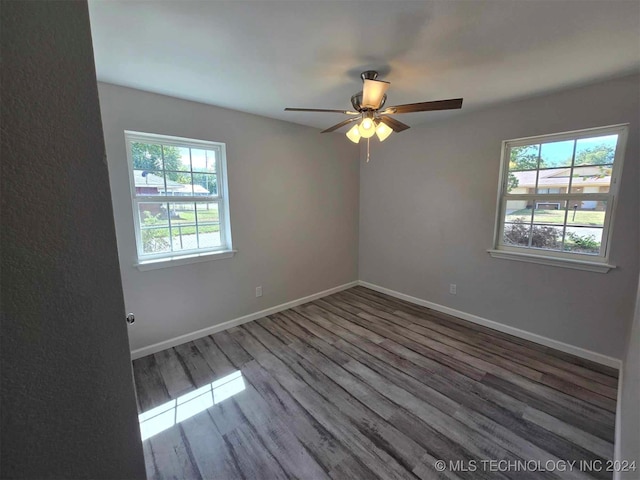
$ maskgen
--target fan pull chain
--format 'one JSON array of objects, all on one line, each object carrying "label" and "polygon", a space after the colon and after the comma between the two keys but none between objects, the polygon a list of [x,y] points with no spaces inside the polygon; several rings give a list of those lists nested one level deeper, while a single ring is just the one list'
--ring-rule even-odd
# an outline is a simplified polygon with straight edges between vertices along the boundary
[{"label": "fan pull chain", "polygon": [[368,163],[370,159],[370,151],[369,153],[370,140],[371,139],[367,138],[367,157],[366,162]]}]

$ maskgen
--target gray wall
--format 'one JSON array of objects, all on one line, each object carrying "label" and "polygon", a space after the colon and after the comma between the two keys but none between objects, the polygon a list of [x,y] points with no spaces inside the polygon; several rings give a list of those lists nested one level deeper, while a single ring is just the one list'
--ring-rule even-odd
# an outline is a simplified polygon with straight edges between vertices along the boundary
[{"label": "gray wall", "polygon": [[[341,135],[320,135],[319,130],[262,117],[107,84],[99,84],[99,88],[126,308],[136,313],[137,321],[129,331],[132,350],[144,347],[349,282],[357,279],[358,215],[358,149]],[[233,247],[239,252],[232,258],[142,272],[135,268],[136,251],[124,136],[123,130],[130,130],[226,142]],[[263,286],[264,297],[255,298],[255,286]]]},{"label": "gray wall", "polygon": [[143,478],[145,474],[137,417],[113,221],[86,2],[3,2],[1,34],[2,56],[2,285],[1,366],[2,378],[1,477],[6,478]]},{"label": "gray wall", "polygon": [[[621,413],[618,426],[621,430],[619,446],[620,450],[619,460],[636,461],[636,466],[640,466],[640,410],[638,406],[640,399],[640,289],[639,287],[636,302],[636,308],[633,323],[631,327],[626,355],[623,361],[622,391],[620,397],[621,404],[618,408]],[[638,478],[638,472],[624,472],[619,478],[631,480]]]},{"label": "gray wall", "polygon": [[[385,142],[372,144],[371,163],[361,163],[360,190],[360,279],[407,294],[616,358],[623,357],[627,329],[632,317],[638,274],[638,230],[639,76],[629,77],[503,105],[434,122],[393,135]],[[609,260],[620,268],[604,274],[491,258],[486,250],[492,247],[502,140],[627,122],[631,122],[629,139]],[[449,283],[457,284],[458,296],[448,294]],[[409,115],[402,119],[412,123]]]}]

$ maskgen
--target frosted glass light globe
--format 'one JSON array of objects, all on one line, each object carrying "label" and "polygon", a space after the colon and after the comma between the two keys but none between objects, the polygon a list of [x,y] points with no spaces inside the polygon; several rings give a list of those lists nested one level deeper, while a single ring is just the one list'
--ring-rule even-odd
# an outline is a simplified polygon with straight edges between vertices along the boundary
[{"label": "frosted glass light globe", "polygon": [[372,137],[375,133],[376,129],[373,120],[369,118],[365,118],[362,122],[358,127],[358,131],[363,138],[368,138]]}]

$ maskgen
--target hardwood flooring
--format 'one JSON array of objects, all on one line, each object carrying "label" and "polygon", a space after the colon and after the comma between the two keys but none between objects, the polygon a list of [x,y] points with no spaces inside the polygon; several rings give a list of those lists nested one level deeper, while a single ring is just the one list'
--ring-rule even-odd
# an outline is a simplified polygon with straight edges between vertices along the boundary
[{"label": "hardwood flooring", "polygon": [[[307,304],[133,361],[144,447],[148,478],[258,479],[386,479],[429,478],[471,479],[612,478],[605,461],[612,459],[618,371],[360,287],[356,287]],[[438,472],[435,460],[445,460],[446,470]]]}]

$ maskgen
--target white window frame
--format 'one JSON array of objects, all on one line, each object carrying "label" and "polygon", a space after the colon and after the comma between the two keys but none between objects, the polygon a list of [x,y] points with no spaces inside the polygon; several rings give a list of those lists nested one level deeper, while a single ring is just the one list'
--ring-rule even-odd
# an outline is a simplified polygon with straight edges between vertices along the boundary
[{"label": "white window frame", "polygon": [[[222,258],[229,258],[236,252],[232,247],[231,229],[229,211],[228,185],[226,155],[226,147],[225,143],[125,130],[125,136],[133,214],[135,236],[137,249],[137,261],[135,265],[141,270],[147,270]],[[185,148],[204,149],[216,151],[216,168],[217,194],[204,196],[140,195],[136,193],[131,144],[135,142],[158,144]],[[215,247],[165,252],[154,254],[144,253],[139,215],[139,203],[217,203],[219,215],[219,229],[221,242],[220,246]]]},{"label": "white window frame", "polygon": [[[503,141],[494,233],[493,248],[488,250],[492,257],[604,273],[616,266],[609,264],[611,237],[617,204],[618,194],[628,135],[628,123],[608,126]],[[618,136],[611,177],[609,193],[521,194],[512,194],[507,192],[510,154],[511,148],[539,143],[545,143],[610,135],[618,134]],[[543,199],[547,203],[577,200],[586,200],[607,201],[603,229],[600,253],[595,255],[546,250],[533,247],[521,247],[502,244],[504,228],[504,214],[507,200],[525,200],[538,201]],[[570,176],[570,184],[566,192],[570,192],[572,177]]]}]

